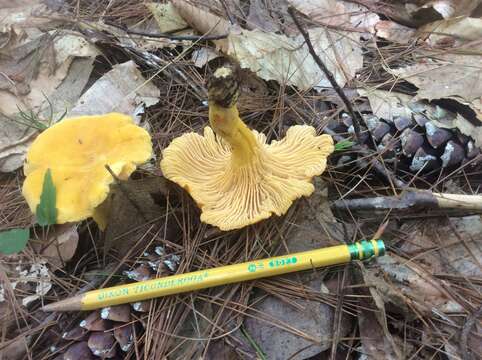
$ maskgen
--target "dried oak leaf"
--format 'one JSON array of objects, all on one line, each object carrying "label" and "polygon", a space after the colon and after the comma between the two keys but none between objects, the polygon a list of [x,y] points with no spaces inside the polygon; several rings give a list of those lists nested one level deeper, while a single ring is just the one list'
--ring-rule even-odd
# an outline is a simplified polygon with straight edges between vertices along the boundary
[{"label": "dried oak leaf", "polygon": [[[227,21],[215,15],[200,9],[183,0],[172,1],[179,13],[190,26],[201,33],[214,35],[229,34],[227,39],[215,41],[218,49],[223,53],[237,59],[241,67],[249,69],[265,80],[275,80],[280,83],[293,85],[305,90],[315,87],[331,87],[330,83],[309,54],[308,49],[302,36],[290,37],[283,35],[265,32],[258,30],[247,30],[231,27]],[[314,28],[308,30],[315,50],[335,77],[338,84],[343,86],[352,79],[363,64],[362,52],[360,44],[360,33],[340,31],[334,31],[324,28]]]}]

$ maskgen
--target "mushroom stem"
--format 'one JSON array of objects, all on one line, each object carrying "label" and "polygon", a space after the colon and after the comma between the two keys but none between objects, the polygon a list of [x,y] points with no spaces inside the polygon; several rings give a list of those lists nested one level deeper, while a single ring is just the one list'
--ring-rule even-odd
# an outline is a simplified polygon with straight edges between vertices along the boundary
[{"label": "mushroom stem", "polygon": [[226,108],[219,105],[213,102],[209,102],[209,118],[211,126],[217,135],[221,136],[232,147],[232,154],[231,161],[235,167],[241,167],[251,163],[257,159],[260,149],[253,133],[244,122],[240,119],[236,104]]},{"label": "mushroom stem", "polygon": [[231,162],[234,167],[243,167],[254,163],[259,157],[260,151],[260,147],[253,133],[240,118],[238,110],[236,105],[239,94],[239,83],[238,74],[232,65],[225,65],[216,70],[208,82],[209,118],[211,126],[217,135],[222,137],[231,146],[232,150]]}]

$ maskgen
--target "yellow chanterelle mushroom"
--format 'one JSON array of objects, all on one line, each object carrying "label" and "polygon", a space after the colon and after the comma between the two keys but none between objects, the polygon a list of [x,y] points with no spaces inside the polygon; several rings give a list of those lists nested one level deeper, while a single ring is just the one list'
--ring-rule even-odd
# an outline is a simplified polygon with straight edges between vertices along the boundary
[{"label": "yellow chanterelle mushroom", "polygon": [[23,194],[34,213],[39,202],[46,170],[50,169],[56,193],[57,223],[62,223],[82,220],[93,216],[96,208],[105,200],[109,192],[109,185],[115,180],[106,168],[107,164],[116,176],[121,179],[127,179],[135,169],[137,165],[147,161],[151,157],[152,149],[150,136],[146,130],[134,124],[130,116],[115,113],[105,115],[76,117],[64,120],[50,127],[39,135],[28,150],[24,167],[26,178],[23,185]]},{"label": "yellow chanterelle mushroom", "polygon": [[317,136],[313,127],[304,125],[294,126],[288,129],[284,139],[267,144],[265,135],[249,129],[240,118],[236,105],[238,93],[238,83],[234,72],[231,67],[225,66],[216,70],[208,85],[209,101],[209,119],[211,127],[205,127],[203,136],[196,133],[187,133],[175,139],[163,152],[161,166],[164,176],[187,190],[202,210],[201,221],[218,227],[222,230],[237,229],[270,217],[273,213],[280,216],[286,212],[294,200],[302,196],[309,196],[315,190],[311,180],[314,176],[320,175],[326,168],[327,156],[334,151],[333,139],[328,135]]}]

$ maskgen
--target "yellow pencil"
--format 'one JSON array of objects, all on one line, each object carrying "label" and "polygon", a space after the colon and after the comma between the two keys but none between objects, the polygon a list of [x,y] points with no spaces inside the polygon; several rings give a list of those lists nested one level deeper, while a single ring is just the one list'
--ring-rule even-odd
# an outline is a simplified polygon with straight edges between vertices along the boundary
[{"label": "yellow pencil", "polygon": [[250,261],[243,263],[196,271],[190,273],[174,275],[140,282],[106,288],[87,292],[74,297],[43,306],[43,311],[65,311],[88,310],[100,308],[118,304],[131,303],[154,298],[208,288],[217,286],[267,277],[331,265],[346,263],[353,260],[364,260],[376,256],[381,256],[386,252],[383,240],[377,240],[363,241],[348,245],[340,245],[270,258]]}]

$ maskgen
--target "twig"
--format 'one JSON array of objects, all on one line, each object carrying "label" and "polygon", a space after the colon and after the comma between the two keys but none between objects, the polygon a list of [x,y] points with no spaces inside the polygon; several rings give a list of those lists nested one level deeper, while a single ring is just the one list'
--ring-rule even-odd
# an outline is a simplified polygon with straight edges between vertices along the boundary
[{"label": "twig", "polygon": [[431,210],[435,209],[458,210],[463,210],[473,213],[482,211],[482,195],[467,195],[455,194],[435,193],[427,191],[410,190],[403,193],[400,197],[394,196],[386,196],[366,198],[336,200],[333,204],[333,208],[339,211],[346,211],[355,212],[361,215],[365,214],[376,215],[378,212],[395,211],[399,214],[406,213],[412,213],[416,210]]},{"label": "twig", "polygon": [[308,33],[302,26],[295,14],[295,10],[292,6],[288,7],[288,12],[292,18],[296,26],[302,35],[308,47],[309,52],[315,62],[325,75],[343,102],[347,110],[352,117],[353,125],[355,133],[355,136],[359,144],[362,144],[361,129],[361,124],[362,120],[360,115],[356,112],[354,110],[351,103],[337,83],[333,75],[323,62],[314,49],[312,44]]},{"label": "twig", "polygon": [[185,41],[204,41],[219,40],[227,38],[229,34],[215,35],[174,35],[166,33],[155,33],[157,34],[128,29],[126,26],[113,23],[109,21],[105,21],[105,24],[118,28],[124,31],[129,34],[149,37],[154,38],[164,38],[172,40]]},{"label": "twig", "polygon": [[482,305],[477,311],[467,317],[467,319],[463,327],[461,332],[460,343],[461,352],[463,360],[471,360],[475,357],[472,357],[468,349],[468,336],[472,328],[475,324],[478,318],[482,316]]},{"label": "twig", "polygon": [[222,0],[220,1],[222,5],[229,20],[229,21],[232,25],[236,24],[236,23],[235,19],[230,10],[228,5],[225,0]]},{"label": "twig", "polygon": [[[360,146],[358,149],[363,152],[367,153],[369,149],[365,146],[363,146],[363,142],[361,134],[361,124],[363,120],[359,113],[355,112],[350,101],[337,83],[332,73],[328,69],[320,58],[316,53],[307,32],[302,26],[295,14],[294,8],[289,6],[288,11],[298,29],[304,38],[309,50],[310,54],[319,67],[323,72],[344,104],[347,110],[351,114],[356,140]],[[377,159],[373,159],[372,164],[373,168],[395,186],[400,188],[404,188],[408,185],[394,175],[380,163]],[[326,133],[329,133],[328,129],[324,129]]]}]

